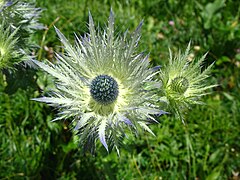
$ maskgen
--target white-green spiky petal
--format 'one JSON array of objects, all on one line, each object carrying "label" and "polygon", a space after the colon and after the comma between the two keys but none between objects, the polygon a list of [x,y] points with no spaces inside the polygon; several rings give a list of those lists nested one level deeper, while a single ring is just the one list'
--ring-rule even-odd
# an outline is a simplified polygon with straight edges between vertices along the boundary
[{"label": "white-green spiky petal", "polygon": [[138,122],[141,127],[145,130],[152,134],[154,137],[155,135],[152,131],[146,124],[146,123],[139,121],[141,122]]},{"label": "white-green spiky petal", "polygon": [[99,132],[99,138],[102,144],[103,144],[107,151],[108,151],[108,146],[106,141],[105,134],[107,123],[107,119],[103,119],[99,127],[98,134]]}]

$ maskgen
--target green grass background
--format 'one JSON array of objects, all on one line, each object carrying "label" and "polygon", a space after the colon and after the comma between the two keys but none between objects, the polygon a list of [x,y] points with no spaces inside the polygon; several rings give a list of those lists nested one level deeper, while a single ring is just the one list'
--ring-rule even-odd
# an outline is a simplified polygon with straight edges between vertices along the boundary
[{"label": "green grass background", "polygon": [[[139,46],[139,52],[150,52],[150,60],[152,65],[163,65],[167,63],[169,46],[175,53],[179,49],[184,50],[191,39],[192,43],[192,56],[199,57],[207,51],[206,65],[216,62],[208,82],[220,84],[211,93],[203,99],[206,105],[202,106],[193,106],[187,114],[185,126],[171,115],[159,117],[159,124],[151,126],[157,137],[153,137],[149,134],[142,134],[136,138],[130,136],[124,143],[119,158],[116,152],[107,153],[99,143],[95,155],[87,154],[82,154],[81,148],[74,142],[74,138],[67,121],[55,122],[50,122],[57,112],[54,108],[29,100],[47,92],[52,86],[51,80],[46,74],[27,67],[18,66],[16,71],[10,73],[4,79],[0,79],[0,175],[0,179],[152,179],[156,180],[161,179],[239,179],[240,165],[240,73],[240,26],[239,22],[240,8],[240,2],[232,0],[216,0],[212,1],[204,0],[176,0],[127,0],[117,1],[105,0],[101,1],[93,0],[52,0],[46,1],[36,0],[36,6],[43,9],[40,21],[47,28],[32,35],[32,41],[40,46],[34,53],[37,59],[54,61],[53,51],[62,51],[60,43],[52,25],[60,29],[70,41],[74,40],[74,32],[80,35],[87,31],[88,12],[90,11],[96,23],[104,27],[108,17],[111,6],[114,12],[116,20],[116,31],[121,33],[128,29],[132,33],[142,19],[144,20],[141,40]],[[171,25],[170,21],[175,23]]]}]

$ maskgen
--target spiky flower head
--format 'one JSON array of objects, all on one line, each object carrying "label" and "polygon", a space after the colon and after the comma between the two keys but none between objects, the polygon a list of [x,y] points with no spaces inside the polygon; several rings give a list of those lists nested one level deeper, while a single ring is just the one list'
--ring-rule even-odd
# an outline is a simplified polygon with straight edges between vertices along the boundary
[{"label": "spiky flower head", "polygon": [[170,49],[169,63],[165,67],[160,70],[160,74],[159,76],[162,84],[161,91],[161,100],[166,101],[171,111],[175,113],[179,119],[180,118],[184,123],[184,114],[187,109],[193,104],[202,104],[201,97],[207,94],[205,91],[217,85],[207,85],[205,80],[209,77],[209,73],[213,64],[209,66],[204,70],[202,69],[202,65],[207,53],[198,60],[194,60],[190,61],[188,60],[190,48],[190,42],[184,54],[180,52],[173,58],[172,53]]},{"label": "spiky flower head", "polygon": [[151,90],[158,86],[152,79],[156,72],[149,68],[148,56],[145,56],[143,53],[137,54],[136,49],[140,36],[141,22],[129,40],[127,37],[127,32],[122,35],[114,33],[114,18],[111,11],[107,26],[103,31],[95,28],[91,14],[89,12],[89,33],[81,37],[75,36],[75,46],[71,45],[61,32],[57,28],[56,31],[60,39],[64,46],[65,54],[56,54],[57,59],[57,63],[53,64],[49,62],[45,64],[35,61],[38,66],[56,78],[56,88],[49,97],[42,97],[35,100],[59,107],[60,112],[55,120],[71,118],[75,127],[74,129],[80,137],[80,142],[86,148],[94,149],[94,144],[98,138],[107,150],[112,149],[114,146],[117,150],[128,128],[136,132],[142,128],[152,133],[147,125],[155,120],[152,115],[164,113],[158,110],[152,102],[155,96]]}]

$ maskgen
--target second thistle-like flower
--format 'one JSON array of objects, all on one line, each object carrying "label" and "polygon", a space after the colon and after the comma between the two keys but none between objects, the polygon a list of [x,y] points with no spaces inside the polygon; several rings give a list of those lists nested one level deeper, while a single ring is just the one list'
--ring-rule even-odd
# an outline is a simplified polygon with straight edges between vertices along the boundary
[{"label": "second thistle-like flower", "polygon": [[180,118],[184,123],[184,112],[193,104],[202,104],[200,98],[204,95],[206,95],[206,90],[216,86],[217,85],[207,85],[205,81],[209,76],[209,73],[211,69],[212,65],[211,65],[204,70],[203,71],[201,67],[206,55],[205,55],[199,59],[201,60],[189,62],[188,59],[190,48],[190,42],[184,54],[180,52],[173,58],[172,53],[170,50],[169,64],[160,70],[160,79],[162,84],[161,93],[161,100],[165,101],[169,105],[169,109]]},{"label": "second thistle-like flower", "polygon": [[102,31],[94,27],[94,23],[91,14],[89,14],[89,33],[81,37],[76,36],[76,41],[73,47],[60,31],[55,29],[64,47],[66,54],[56,54],[58,60],[56,64],[48,63],[48,65],[35,61],[38,66],[56,78],[56,89],[52,92],[50,97],[43,97],[34,99],[41,102],[45,102],[53,106],[57,106],[60,111],[59,115],[55,120],[70,118],[75,124],[75,129],[80,138],[80,142],[86,148],[93,149],[98,138],[107,150],[114,147],[118,150],[127,129],[131,129],[135,132],[142,128],[152,133],[147,125],[155,121],[152,115],[158,115],[165,112],[157,109],[152,102],[156,99],[154,94],[151,90],[158,86],[152,79],[156,72],[149,68],[148,56],[136,53],[137,44],[140,38],[140,33],[141,23],[128,41],[126,32],[123,36],[114,34],[114,18],[111,11],[106,29]]}]

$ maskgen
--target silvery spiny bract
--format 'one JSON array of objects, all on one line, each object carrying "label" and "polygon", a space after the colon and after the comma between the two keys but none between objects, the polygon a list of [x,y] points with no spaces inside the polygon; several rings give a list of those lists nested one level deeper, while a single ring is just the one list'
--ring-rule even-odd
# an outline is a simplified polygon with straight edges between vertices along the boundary
[{"label": "silvery spiny bract", "polygon": [[156,95],[151,90],[160,86],[151,79],[157,73],[154,68],[149,68],[148,56],[145,56],[143,53],[137,54],[136,50],[140,36],[141,23],[128,40],[127,36],[127,32],[122,35],[118,34],[116,35],[114,31],[114,18],[111,11],[107,26],[102,32],[99,28],[95,28],[91,14],[89,12],[89,33],[81,37],[75,36],[75,46],[71,45],[61,32],[57,28],[56,31],[65,49],[65,54],[56,54],[57,63],[53,64],[49,62],[46,64],[36,61],[35,62],[38,66],[56,78],[56,89],[47,97],[41,97],[34,100],[44,102],[59,108],[60,112],[55,120],[71,118],[75,124],[74,129],[79,136],[81,144],[86,148],[92,151],[98,138],[107,150],[115,148],[119,154],[119,147],[128,130],[132,130],[135,134],[141,129],[147,130],[148,132],[153,133],[147,125],[155,121],[153,115],[160,115],[164,113],[153,104]]},{"label": "silvery spiny bract", "polygon": [[209,73],[213,64],[208,67],[203,71],[201,67],[206,55],[202,56],[199,60],[195,62],[195,60],[190,61],[188,60],[190,48],[190,42],[184,54],[180,52],[173,58],[172,53],[170,49],[169,64],[160,70],[160,74],[159,77],[161,81],[162,85],[160,90],[161,94],[161,100],[167,102],[170,110],[179,118],[184,122],[184,112],[189,108],[191,104],[202,104],[200,97],[207,94],[206,90],[216,86],[217,85],[207,85],[205,81],[209,76]]}]

